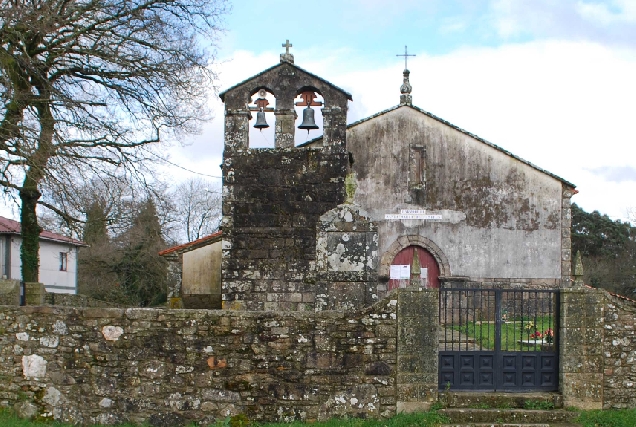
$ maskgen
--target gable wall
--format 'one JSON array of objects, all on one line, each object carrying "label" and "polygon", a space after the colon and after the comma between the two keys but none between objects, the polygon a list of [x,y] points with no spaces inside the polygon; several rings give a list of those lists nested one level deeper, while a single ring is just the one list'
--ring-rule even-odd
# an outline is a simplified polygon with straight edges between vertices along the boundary
[{"label": "gable wall", "polygon": [[[408,107],[403,107],[348,129],[347,148],[353,155],[358,184],[355,199],[379,225],[381,255],[401,236],[415,235],[427,238],[436,244],[447,257],[452,275],[494,279],[507,278],[546,279],[547,285],[561,279],[562,241],[562,183],[555,179],[475,139]],[[401,209],[426,209],[444,215],[441,222],[417,220],[387,221],[384,214],[399,213]],[[413,155],[412,145],[424,154],[423,189],[414,188]]]}]

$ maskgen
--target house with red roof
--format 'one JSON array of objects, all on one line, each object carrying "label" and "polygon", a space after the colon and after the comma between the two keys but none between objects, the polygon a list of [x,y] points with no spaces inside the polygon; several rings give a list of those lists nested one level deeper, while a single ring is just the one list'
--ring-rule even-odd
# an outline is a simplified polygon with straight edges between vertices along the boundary
[{"label": "house with red roof", "polygon": [[[77,294],[77,255],[80,247],[87,245],[83,242],[52,232],[43,230],[40,235],[40,245],[39,256],[40,262],[39,279],[44,285],[47,292]],[[22,241],[21,234],[21,226],[19,222],[0,216],[0,278],[21,280],[21,268],[20,249]]]}]

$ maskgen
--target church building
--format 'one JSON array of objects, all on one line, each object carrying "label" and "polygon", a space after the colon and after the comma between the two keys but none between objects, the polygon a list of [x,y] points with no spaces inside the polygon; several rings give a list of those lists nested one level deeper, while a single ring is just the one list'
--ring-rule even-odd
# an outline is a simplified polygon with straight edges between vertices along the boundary
[{"label": "church building", "polygon": [[[574,185],[436,116],[413,105],[408,69],[404,70],[398,105],[347,126],[347,107],[352,98],[346,91],[296,65],[286,42],[287,52],[281,55],[280,63],[234,86],[220,94],[225,106],[225,142],[223,160],[222,282],[223,308],[245,310],[310,310],[351,309],[373,304],[396,287],[436,287],[455,286],[539,288],[552,289],[571,285],[570,199],[576,192]],[[274,120],[274,148],[250,148],[249,127],[266,128]],[[295,142],[295,129],[319,129],[315,119],[317,111],[322,117],[322,136],[301,144]],[[305,107],[301,118],[295,111],[296,106]]]}]

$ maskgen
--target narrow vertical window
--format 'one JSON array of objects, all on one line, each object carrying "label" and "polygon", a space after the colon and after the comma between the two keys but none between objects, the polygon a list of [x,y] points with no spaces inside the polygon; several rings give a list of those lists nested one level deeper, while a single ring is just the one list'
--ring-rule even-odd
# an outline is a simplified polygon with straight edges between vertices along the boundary
[{"label": "narrow vertical window", "polygon": [[67,271],[67,253],[65,252],[60,252],[60,271]]},{"label": "narrow vertical window", "polygon": [[424,206],[426,201],[426,151],[424,145],[410,145],[409,160],[409,171],[408,182],[410,197],[410,199],[406,202]]}]

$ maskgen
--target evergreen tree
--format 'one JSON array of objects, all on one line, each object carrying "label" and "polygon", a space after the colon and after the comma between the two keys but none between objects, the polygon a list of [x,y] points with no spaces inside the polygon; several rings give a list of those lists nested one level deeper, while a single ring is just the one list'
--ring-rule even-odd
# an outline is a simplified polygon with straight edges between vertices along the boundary
[{"label": "evergreen tree", "polygon": [[102,242],[108,239],[108,233],[106,224],[107,222],[107,216],[103,207],[99,203],[94,201],[89,207],[86,214],[86,222],[83,229],[82,240],[89,245]]},{"label": "evergreen tree", "polygon": [[110,240],[106,226],[107,216],[104,208],[100,203],[93,201],[87,210],[85,223],[82,234],[82,239],[88,246],[80,250],[78,256],[78,292],[101,300],[127,304],[127,299],[117,287],[117,276],[113,270],[118,256],[116,247]]},{"label": "evergreen tree", "polygon": [[579,250],[582,255],[585,275],[584,279],[585,283],[595,287],[603,288],[616,293],[632,297],[636,291],[636,229],[626,222],[614,221],[607,216],[595,211],[591,213],[586,212],[575,204],[572,204],[572,251],[574,255]]},{"label": "evergreen tree", "polygon": [[120,284],[124,292],[135,305],[144,306],[156,305],[165,302],[167,298],[167,281],[168,265],[166,260],[157,254],[167,246],[162,235],[162,230],[155,204],[149,197],[141,206],[137,215],[134,219],[131,228],[119,236],[120,254],[116,269]]}]

